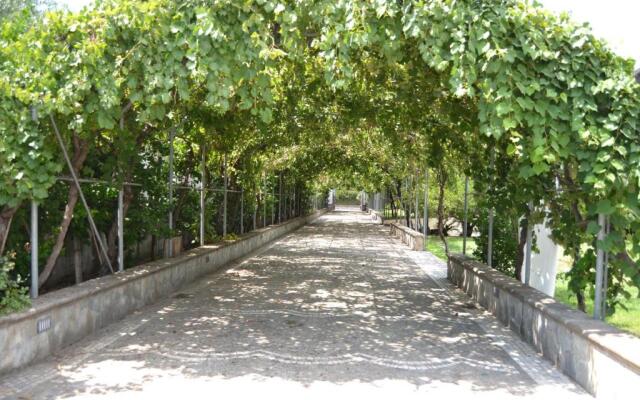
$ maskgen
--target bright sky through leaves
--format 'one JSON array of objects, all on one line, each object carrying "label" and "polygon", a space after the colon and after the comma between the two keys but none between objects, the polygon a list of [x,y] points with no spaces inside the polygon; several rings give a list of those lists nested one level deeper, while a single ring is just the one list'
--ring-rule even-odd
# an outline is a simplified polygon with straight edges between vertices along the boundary
[{"label": "bright sky through leaves", "polygon": [[[636,0],[537,0],[548,9],[557,12],[567,11],[578,22],[589,22],[592,26],[596,36],[606,39],[617,53],[623,56],[632,58],[636,60],[636,65],[640,67],[640,45],[638,41],[640,37],[640,26],[637,22],[637,18],[640,13],[640,2]],[[83,7],[90,4],[93,0],[57,0],[58,4],[67,6],[70,10],[75,11],[79,10]]]},{"label": "bright sky through leaves", "polygon": [[640,66],[640,25],[637,20],[640,13],[640,2],[635,0],[539,0],[546,8],[555,12],[568,12],[577,22],[589,22],[596,36],[606,39],[617,53],[623,56],[632,58],[636,60],[636,66]]}]

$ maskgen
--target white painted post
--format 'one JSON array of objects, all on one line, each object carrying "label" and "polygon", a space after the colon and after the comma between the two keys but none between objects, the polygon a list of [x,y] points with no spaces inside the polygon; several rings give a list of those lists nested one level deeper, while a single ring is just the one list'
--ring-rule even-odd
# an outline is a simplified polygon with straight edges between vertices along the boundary
[{"label": "white painted post", "polygon": [[124,205],[123,203],[124,191],[122,188],[119,192],[118,197],[117,223],[118,237],[118,271],[123,273],[124,269]]},{"label": "white painted post", "polygon": [[30,249],[31,257],[31,284],[30,297],[35,300],[38,296],[38,282],[39,278],[38,257],[38,204],[32,200],[31,203],[31,245]]},{"label": "white painted post", "polygon": [[598,214],[598,223],[600,227],[597,237],[597,244],[596,273],[595,289],[594,310],[594,318],[601,320],[605,318],[602,311],[603,299],[604,275],[604,250],[602,247],[601,242],[605,240],[605,230],[606,220],[604,214]]}]

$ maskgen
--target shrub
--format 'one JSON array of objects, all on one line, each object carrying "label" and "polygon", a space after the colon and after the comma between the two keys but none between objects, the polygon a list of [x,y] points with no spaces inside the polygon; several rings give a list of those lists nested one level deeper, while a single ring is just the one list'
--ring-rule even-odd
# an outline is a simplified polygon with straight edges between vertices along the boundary
[{"label": "shrub", "polygon": [[5,315],[10,313],[19,311],[30,305],[30,299],[28,295],[28,289],[22,285],[23,280],[19,274],[14,276],[13,271],[15,267],[12,254],[7,257],[0,257],[0,315]]}]

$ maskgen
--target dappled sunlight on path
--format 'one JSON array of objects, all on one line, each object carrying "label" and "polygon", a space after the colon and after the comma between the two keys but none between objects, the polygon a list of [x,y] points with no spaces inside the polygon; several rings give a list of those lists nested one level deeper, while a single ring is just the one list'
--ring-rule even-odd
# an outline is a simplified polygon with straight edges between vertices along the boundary
[{"label": "dappled sunlight on path", "polygon": [[[209,276],[157,304],[144,309],[69,348],[55,358],[0,379],[1,394],[38,398],[153,398],[173,396],[230,395],[234,397],[249,395],[286,398],[369,397],[474,396],[478,398],[538,398],[547,397],[582,398],[583,392],[540,359],[539,363],[520,363],[517,357],[531,359],[530,350],[504,345],[514,337],[487,331],[495,321],[472,307],[438,275],[442,266],[428,260],[428,253],[412,254],[390,238],[385,227],[371,223],[369,217],[353,208],[340,208],[222,271]],[[435,266],[433,277],[422,263]],[[545,371],[524,371],[532,365]]]}]

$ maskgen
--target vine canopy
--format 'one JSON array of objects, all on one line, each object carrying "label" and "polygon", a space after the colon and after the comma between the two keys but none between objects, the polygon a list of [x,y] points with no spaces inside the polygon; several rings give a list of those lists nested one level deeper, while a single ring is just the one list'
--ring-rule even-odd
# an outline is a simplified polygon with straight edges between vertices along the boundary
[{"label": "vine canopy", "polygon": [[[124,118],[132,118],[137,125],[165,129],[194,114],[221,117],[240,113],[253,122],[301,136],[318,136],[318,131],[333,132],[339,121],[368,120],[392,136],[403,130],[417,130],[427,159],[436,150],[433,119],[424,118],[425,113],[446,122],[447,143],[485,154],[483,165],[465,165],[466,172],[481,179],[486,173],[492,148],[515,164],[509,183],[532,201],[555,205],[558,213],[550,213],[551,223],[558,237],[576,237],[575,246],[591,242],[598,228],[595,216],[600,212],[610,217],[612,233],[604,244],[629,277],[640,286],[637,262],[640,251],[640,86],[634,80],[633,63],[616,55],[585,26],[547,12],[535,3],[522,0],[317,0],[219,0],[155,1],[105,0],[79,13],[48,12],[37,25],[22,14],[3,23],[0,35],[0,206],[13,207],[28,199],[43,200],[62,166],[52,138],[49,116],[68,133],[113,138],[125,134]],[[358,116],[341,111],[330,119],[328,110],[301,105],[312,97],[332,102],[353,96],[363,101]],[[376,118],[381,93],[395,93],[395,100],[405,91],[393,125]],[[418,86],[434,96],[433,107],[405,94]],[[460,104],[458,114],[442,115],[437,104]],[[295,99],[290,96],[293,82],[302,88]],[[304,139],[311,154],[318,141]],[[398,76],[404,76],[409,85],[399,85]],[[260,129],[255,135],[269,135],[269,129]],[[320,136],[331,142],[331,134]]]}]

